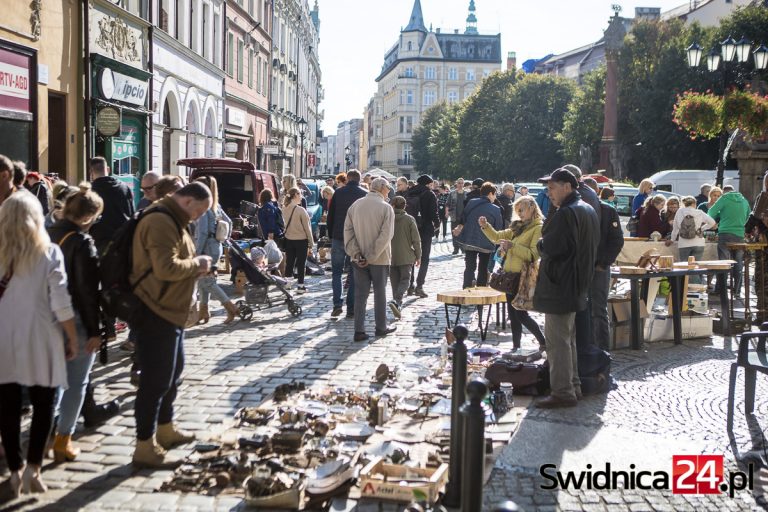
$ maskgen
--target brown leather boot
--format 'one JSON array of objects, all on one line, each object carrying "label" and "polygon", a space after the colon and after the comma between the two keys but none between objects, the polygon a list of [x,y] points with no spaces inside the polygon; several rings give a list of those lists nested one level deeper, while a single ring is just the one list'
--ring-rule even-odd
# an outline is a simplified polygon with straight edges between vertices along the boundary
[{"label": "brown leather boot", "polygon": [[210,315],[207,304],[200,304],[199,307],[199,313],[198,324],[207,324],[210,318]]},{"label": "brown leather boot", "polygon": [[223,304],[227,312],[227,317],[223,323],[226,325],[232,323],[235,319],[238,314],[238,308],[230,301]]},{"label": "brown leather boot", "polygon": [[64,435],[56,434],[53,447],[54,460],[58,463],[69,461],[74,461],[81,451],[72,444],[72,439],[70,435]]}]

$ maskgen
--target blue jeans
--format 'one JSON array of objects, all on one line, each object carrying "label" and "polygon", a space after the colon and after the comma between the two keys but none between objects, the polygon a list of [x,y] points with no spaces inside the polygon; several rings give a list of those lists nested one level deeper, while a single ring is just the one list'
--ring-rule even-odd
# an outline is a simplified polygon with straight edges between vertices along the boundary
[{"label": "blue jeans", "polygon": [[[704,252],[704,246],[690,246],[692,247],[678,248],[678,261],[683,262],[687,262],[690,256],[694,256],[697,262],[698,261],[702,260]],[[696,284],[700,284],[702,280],[701,276],[689,276],[689,283]]]},{"label": "blue jeans", "polygon": [[733,294],[740,294],[741,290],[744,255],[744,251],[735,251],[733,254],[727,246],[728,243],[735,243],[744,242],[744,237],[727,233],[718,233],[718,257],[723,260],[730,259],[734,259],[736,263],[733,268],[732,272],[733,280]]},{"label": "blue jeans", "polygon": [[200,305],[207,305],[211,295],[222,304],[229,302],[229,298],[222,288],[218,285],[216,276],[208,275],[198,279],[198,289]]},{"label": "blue jeans", "polygon": [[58,412],[59,419],[57,427],[57,433],[63,435],[73,435],[84,400],[86,387],[89,381],[89,374],[95,360],[96,353],[86,353],[86,347],[88,336],[84,326],[81,321],[80,316],[76,315],[75,322],[78,339],[78,357],[66,363],[68,387],[66,390],[58,389],[54,407]]},{"label": "blue jeans", "polygon": [[[343,289],[342,280],[345,265],[349,264],[349,258],[346,254],[343,241],[335,239],[332,240],[331,254],[332,278],[333,308],[340,308],[344,303],[342,296]],[[346,298],[347,313],[354,312],[354,272],[349,272],[349,286]]]},{"label": "blue jeans", "polygon": [[141,371],[135,405],[136,432],[138,440],[149,440],[155,432],[157,425],[170,423],[173,419],[173,406],[184,365],[184,328],[174,325],[159,317],[146,306],[142,306],[142,312],[134,326],[137,337],[136,347],[139,365]]}]

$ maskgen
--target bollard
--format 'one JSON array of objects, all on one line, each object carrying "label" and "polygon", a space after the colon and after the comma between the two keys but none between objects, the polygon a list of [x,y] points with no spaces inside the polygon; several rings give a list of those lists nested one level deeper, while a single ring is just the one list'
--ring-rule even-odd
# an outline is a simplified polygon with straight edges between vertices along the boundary
[{"label": "bollard", "polygon": [[485,418],[485,412],[481,403],[488,394],[489,384],[485,378],[475,377],[468,384],[466,389],[467,401],[461,408],[461,412],[464,422],[463,472],[461,490],[461,512],[474,512],[482,510],[483,494],[483,483],[485,452],[485,440],[484,436]]},{"label": "bollard", "polygon": [[467,349],[465,343],[469,333],[466,325],[460,324],[454,328],[453,333],[456,339],[453,352],[452,375],[451,421],[450,444],[449,477],[443,502],[447,507],[457,508],[461,502],[461,493],[463,434],[463,423],[460,409],[465,400],[465,390],[467,375]]}]

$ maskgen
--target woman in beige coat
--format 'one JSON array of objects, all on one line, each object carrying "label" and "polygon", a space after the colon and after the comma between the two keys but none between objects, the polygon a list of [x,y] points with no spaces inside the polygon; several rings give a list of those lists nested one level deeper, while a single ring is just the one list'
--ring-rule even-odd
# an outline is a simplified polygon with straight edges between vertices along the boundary
[{"label": "woman in beige coat", "polygon": [[311,253],[313,246],[313,235],[309,215],[305,208],[301,206],[302,195],[299,189],[295,187],[288,190],[285,195],[283,217],[285,221],[285,242],[286,264],[285,277],[293,277],[294,271],[294,266],[296,267],[297,293],[302,294],[306,292],[306,288],[304,284],[306,262],[307,256]]}]

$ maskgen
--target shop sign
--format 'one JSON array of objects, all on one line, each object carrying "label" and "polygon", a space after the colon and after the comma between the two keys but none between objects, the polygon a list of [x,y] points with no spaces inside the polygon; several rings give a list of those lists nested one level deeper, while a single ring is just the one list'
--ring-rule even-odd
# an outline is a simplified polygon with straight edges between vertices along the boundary
[{"label": "shop sign", "polygon": [[227,123],[231,125],[241,127],[241,128],[245,126],[245,112],[241,110],[229,107],[226,109],[227,115]]},{"label": "shop sign", "polygon": [[225,147],[225,151],[228,153],[237,153],[238,149],[238,144],[235,142],[226,142]]},{"label": "shop sign", "polygon": [[96,126],[100,135],[107,137],[111,137],[120,133],[121,121],[120,111],[116,108],[112,107],[104,107],[98,110],[96,118]]},{"label": "shop sign", "polygon": [[308,167],[312,167],[316,165],[316,157],[315,153],[309,153],[307,156],[307,165]]},{"label": "shop sign", "polygon": [[279,146],[275,145],[268,145],[264,146],[264,154],[267,155],[275,155],[279,154]]},{"label": "shop sign", "polygon": [[115,100],[136,105],[144,105],[148,90],[148,82],[136,79],[111,70],[108,68],[103,68],[100,73],[99,82],[102,98]]},{"label": "shop sign", "polygon": [[31,60],[29,56],[15,53],[4,49],[0,49],[0,108],[17,111],[27,112],[31,112],[30,105],[30,75],[29,71]]}]

